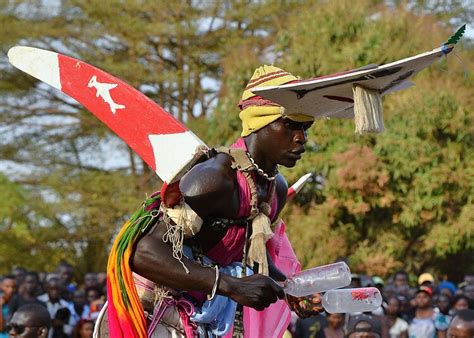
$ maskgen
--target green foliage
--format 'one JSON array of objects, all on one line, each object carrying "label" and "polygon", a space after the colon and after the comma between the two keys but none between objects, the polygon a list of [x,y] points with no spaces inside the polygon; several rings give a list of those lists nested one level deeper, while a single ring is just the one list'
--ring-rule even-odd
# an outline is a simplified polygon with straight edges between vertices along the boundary
[{"label": "green foliage", "polygon": [[[423,52],[439,46],[452,32],[449,24],[474,14],[455,2],[449,7],[442,1],[416,1],[408,10],[405,1],[391,6],[380,0],[348,1],[192,1],[126,1],[63,1],[52,11],[45,2],[18,0],[0,5],[1,47],[4,53],[15,44],[31,45],[62,52],[81,58],[129,82],[183,121],[210,145],[228,144],[241,134],[237,107],[242,90],[256,67],[263,63],[274,64],[304,78],[324,75],[373,63],[382,64]],[[282,171],[291,184],[306,172],[314,172],[324,179],[322,186],[310,183],[284,211],[288,231],[298,256],[306,267],[328,263],[341,256],[347,256],[353,270],[386,276],[401,266],[416,274],[427,268],[455,277],[472,268],[473,240],[474,155],[473,151],[473,78],[455,58],[449,57],[415,77],[417,87],[384,98],[387,133],[379,136],[355,136],[352,120],[320,120],[309,132],[308,151],[295,169]],[[10,176],[0,176],[0,275],[16,264],[39,270],[52,270],[62,258],[75,265],[79,274],[89,270],[104,270],[112,236],[148,193],[159,189],[159,182],[140,160],[100,122],[80,106],[8,66],[2,57],[0,79],[0,158],[25,168],[25,173],[0,169]],[[474,69],[474,52],[471,45],[463,39],[456,49],[467,69]],[[118,162],[113,169],[101,164],[115,156]]]}]

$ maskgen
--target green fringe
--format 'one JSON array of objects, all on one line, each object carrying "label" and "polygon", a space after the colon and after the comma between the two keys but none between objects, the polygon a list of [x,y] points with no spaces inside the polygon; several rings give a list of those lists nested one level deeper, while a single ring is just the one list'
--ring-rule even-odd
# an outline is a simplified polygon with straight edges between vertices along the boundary
[{"label": "green fringe", "polygon": [[119,285],[123,300],[126,307],[130,307],[130,301],[128,296],[125,282],[122,273],[121,264],[125,251],[130,245],[134,245],[140,234],[145,231],[152,221],[156,216],[156,210],[154,209],[147,211],[147,207],[154,203],[162,197],[158,194],[146,199],[138,210],[130,218],[128,227],[123,234],[118,240],[117,251],[117,269]]}]

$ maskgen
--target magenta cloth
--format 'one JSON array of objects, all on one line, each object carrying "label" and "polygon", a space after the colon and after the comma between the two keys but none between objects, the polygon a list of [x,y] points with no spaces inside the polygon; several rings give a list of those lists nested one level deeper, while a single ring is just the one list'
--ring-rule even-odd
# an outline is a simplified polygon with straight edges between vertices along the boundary
[{"label": "magenta cloth", "polygon": [[[219,242],[207,252],[204,254],[222,266],[226,266],[234,262],[242,260],[245,241],[245,227],[234,225],[229,227],[226,233],[220,242]],[[239,200],[240,204],[239,208],[238,218],[249,217],[251,208],[250,206],[251,196],[250,189],[244,175],[239,171],[237,171],[237,179],[239,190]],[[238,148],[247,150],[246,144],[242,138],[239,138],[230,148]],[[277,207],[277,202],[276,198],[271,198],[271,217],[274,217]]]},{"label": "magenta cloth", "polygon": [[[244,338],[257,337],[282,337],[290,322],[291,312],[287,304],[284,300],[280,300],[261,311],[257,311],[251,308],[244,307]],[[279,270],[287,276],[290,276],[301,270],[301,266],[296,256],[285,232],[286,227],[283,221],[280,221],[274,231],[274,235],[267,243],[267,251],[271,256],[274,263]]]}]

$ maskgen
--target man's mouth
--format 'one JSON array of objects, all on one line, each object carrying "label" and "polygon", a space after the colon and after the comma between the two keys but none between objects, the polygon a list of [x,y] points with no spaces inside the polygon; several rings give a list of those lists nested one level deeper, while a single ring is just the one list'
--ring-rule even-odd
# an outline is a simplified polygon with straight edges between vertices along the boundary
[{"label": "man's mouth", "polygon": [[292,155],[292,157],[299,159],[301,158],[301,154],[305,152],[305,149],[302,149],[298,150],[291,151],[288,153]]}]

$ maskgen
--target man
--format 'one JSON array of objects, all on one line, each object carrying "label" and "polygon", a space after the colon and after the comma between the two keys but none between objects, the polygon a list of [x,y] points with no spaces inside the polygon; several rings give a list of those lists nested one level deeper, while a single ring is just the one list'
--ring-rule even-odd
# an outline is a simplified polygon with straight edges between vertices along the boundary
[{"label": "man", "polygon": [[381,324],[380,320],[376,317],[370,315],[363,314],[357,315],[351,318],[348,325],[347,334],[346,338],[380,338],[382,334]]},{"label": "man", "polygon": [[14,275],[8,275],[3,278],[0,284],[0,292],[1,290],[0,299],[0,306],[1,310],[0,315],[0,338],[3,338],[7,336],[7,334],[5,330],[5,326],[8,320],[12,316],[13,312],[11,310],[11,304],[16,301],[17,295],[16,293],[17,285],[16,279]]},{"label": "man", "polygon": [[37,273],[33,272],[27,272],[25,275],[23,284],[22,284],[20,289],[19,296],[14,298],[11,303],[10,306],[11,313],[13,313],[20,307],[27,304],[33,303],[45,306],[46,305],[37,299],[37,294],[39,283],[39,278]]},{"label": "man", "polygon": [[447,338],[470,338],[474,337],[474,310],[466,309],[467,310],[462,310],[457,313],[452,320],[448,328],[447,334]]},{"label": "man", "polygon": [[28,304],[19,308],[15,313],[7,326],[9,337],[39,338],[44,338],[48,337],[49,329],[51,325],[51,319],[47,310],[45,307],[37,304]]},{"label": "man", "polygon": [[[228,302],[224,310],[218,311],[215,319],[206,319],[210,323],[219,322],[213,327],[202,322],[198,327],[212,334],[227,332],[234,322],[235,303],[261,311],[285,296],[284,289],[274,281],[284,281],[287,277],[275,267],[265,248],[265,242],[271,235],[270,223],[275,221],[285,204],[288,187],[282,175],[278,173],[278,165],[294,167],[304,151],[307,138],[307,131],[313,123],[313,117],[284,111],[282,107],[254,95],[250,90],[259,85],[278,85],[297,80],[294,76],[278,68],[265,66],[256,70],[243,95],[240,104],[243,129],[242,136],[232,148],[212,153],[209,159],[196,165],[181,179],[179,187],[182,197],[181,216],[172,221],[175,210],[164,209],[164,216],[158,216],[158,222],[143,229],[144,235],[139,239],[131,258],[132,267],[135,272],[158,285],[170,304],[182,304],[186,300],[199,308],[203,300],[202,294],[207,294],[210,301],[220,294],[219,302]],[[193,335],[193,325],[186,317],[185,312],[178,305],[165,307],[156,336],[164,335],[172,330],[175,335]],[[127,307],[112,310],[109,303],[110,336],[139,335],[131,332],[140,324],[133,322],[124,330],[119,313],[130,314]],[[306,310],[313,314],[311,298],[305,301],[290,298],[291,307],[304,316]],[[243,260],[254,267],[254,274],[249,272],[240,279],[241,273],[236,265]],[[109,279],[117,269],[113,266],[115,257],[112,253],[109,262]],[[114,302],[118,289],[108,289],[109,301]],[[241,321],[238,317],[233,332],[240,330]],[[230,274],[219,273],[219,267],[230,270]],[[121,241],[120,234],[113,247],[118,249]],[[209,315],[204,307],[197,317]],[[192,235],[185,235],[184,246],[179,242],[185,232]],[[181,223],[191,226],[188,232]],[[121,280],[109,282],[112,287]],[[183,214],[194,221],[188,223]],[[225,319],[218,316],[230,313]],[[195,315],[192,321],[200,321]],[[187,247],[188,254],[182,253]],[[175,228],[183,229],[176,233]],[[121,264],[121,270],[127,268]]]},{"label": "man", "polygon": [[50,278],[47,283],[46,288],[47,293],[38,297],[39,300],[46,304],[46,306],[52,320],[52,327],[48,337],[53,338],[67,337],[71,335],[77,320],[77,316],[73,307],[65,300],[61,296],[64,288],[60,280],[55,278]]},{"label": "man", "polygon": [[415,300],[416,304],[415,316],[409,326],[408,333],[410,338],[430,338],[434,337],[436,333],[435,320],[435,313],[431,303],[432,295],[432,289],[425,286],[421,286],[418,290],[416,294]]},{"label": "man", "polygon": [[84,290],[86,290],[89,288],[95,288],[99,287],[99,283],[97,274],[93,272],[89,272],[84,275]]}]

